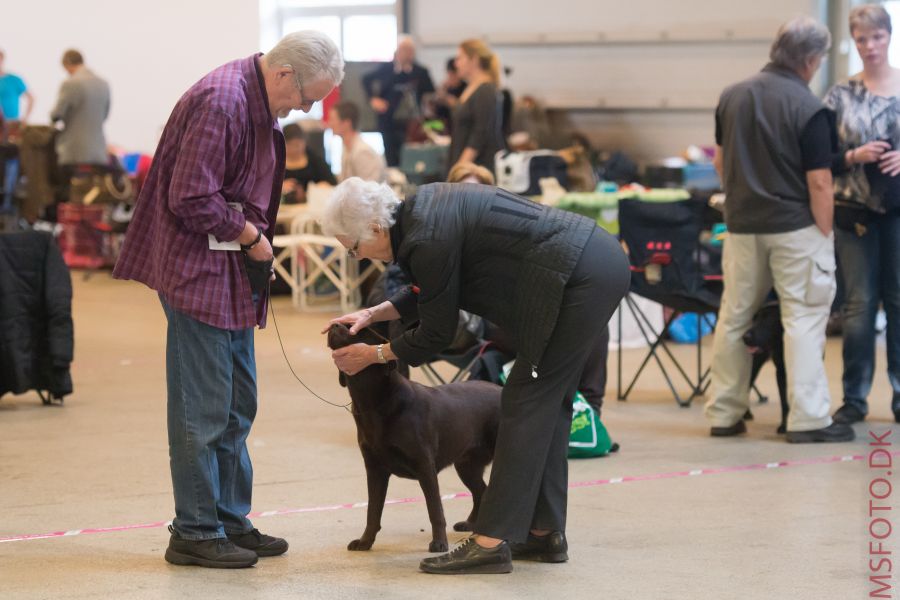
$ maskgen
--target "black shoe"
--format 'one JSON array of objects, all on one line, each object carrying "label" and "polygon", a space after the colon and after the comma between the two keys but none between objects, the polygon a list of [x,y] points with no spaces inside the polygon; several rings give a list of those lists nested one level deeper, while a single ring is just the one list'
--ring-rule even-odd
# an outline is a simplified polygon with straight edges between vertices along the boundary
[{"label": "black shoe", "polygon": [[837,410],[833,416],[833,421],[834,423],[850,425],[864,420],[867,415],[854,406],[849,404],[845,404]]},{"label": "black shoe", "polygon": [[259,557],[269,557],[284,554],[288,549],[288,542],[284,539],[262,534],[255,528],[250,531],[243,534],[228,534],[228,539],[238,547],[252,551]]},{"label": "black shoe", "polygon": [[741,434],[746,433],[747,429],[743,418],[733,425],[726,427],[711,427],[710,431],[710,435],[714,437],[724,437],[735,436]]},{"label": "black shoe", "polygon": [[477,544],[474,537],[470,537],[462,544],[450,552],[440,556],[423,559],[420,564],[420,570],[434,574],[499,574],[512,572],[513,568],[509,543],[504,541],[494,548],[484,548]]},{"label": "black shoe", "polygon": [[896,423],[900,423],[900,409],[898,409],[893,411],[894,417]]},{"label": "black shoe", "polygon": [[530,533],[525,543],[510,543],[511,556],[513,560],[527,560],[552,563],[564,562],[568,560],[567,549],[567,542],[563,532],[555,531],[543,536],[536,536]]},{"label": "black shoe", "polygon": [[855,440],[855,432],[849,425],[841,423],[832,423],[830,426],[820,429],[808,431],[788,431],[786,435],[787,441],[791,443],[808,443],[831,442],[847,442]]},{"label": "black shoe", "polygon": [[193,565],[212,568],[243,568],[253,566],[259,560],[256,553],[237,546],[226,538],[218,538],[203,540],[190,540],[182,538],[170,524],[169,529],[171,535],[169,545],[165,553],[165,560],[172,564],[184,566]]}]

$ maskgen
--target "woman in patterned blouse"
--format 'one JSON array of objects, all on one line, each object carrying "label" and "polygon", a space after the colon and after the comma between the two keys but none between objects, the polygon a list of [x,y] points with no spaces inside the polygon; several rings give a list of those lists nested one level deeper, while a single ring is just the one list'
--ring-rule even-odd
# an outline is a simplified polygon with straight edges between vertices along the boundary
[{"label": "woman in patterned blouse", "polygon": [[887,335],[888,376],[893,390],[892,409],[896,421],[900,423],[900,176],[900,98],[900,70],[889,65],[888,54],[892,28],[889,15],[881,5],[869,4],[854,8],[849,16],[850,32],[863,63],[863,71],[829,90],[824,102],[835,110],[843,155],[839,161],[845,172],[835,180],[836,212],[836,247],[846,292],[843,325],[843,382],[844,404],[834,415],[834,422],[851,423],[862,421],[868,412],[867,397],[870,392],[875,364],[875,321],[879,303],[883,303],[888,322]]}]

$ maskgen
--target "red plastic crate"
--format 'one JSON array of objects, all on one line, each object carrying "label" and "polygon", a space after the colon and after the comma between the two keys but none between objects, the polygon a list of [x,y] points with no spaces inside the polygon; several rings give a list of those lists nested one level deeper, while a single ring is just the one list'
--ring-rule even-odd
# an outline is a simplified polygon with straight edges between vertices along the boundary
[{"label": "red plastic crate", "polygon": [[57,208],[57,219],[62,228],[58,241],[65,263],[71,268],[84,268],[95,269],[111,264],[107,258],[110,254],[106,247],[109,243],[109,236],[105,234],[108,224],[105,207],[97,205],[82,205],[70,203],[60,203]]}]

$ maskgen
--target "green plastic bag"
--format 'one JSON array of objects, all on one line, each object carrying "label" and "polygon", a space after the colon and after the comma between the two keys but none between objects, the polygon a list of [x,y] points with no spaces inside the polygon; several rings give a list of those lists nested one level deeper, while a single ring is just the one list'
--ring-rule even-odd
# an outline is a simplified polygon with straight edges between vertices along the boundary
[{"label": "green plastic bag", "polygon": [[598,417],[593,407],[588,403],[580,392],[576,392],[573,404],[573,417],[570,432],[568,458],[586,458],[604,456],[616,450],[607,430]]},{"label": "green plastic bag", "polygon": [[[618,444],[613,443],[606,428],[600,420],[596,412],[580,392],[576,392],[573,402],[573,418],[570,431],[568,458],[587,458],[605,456],[612,452],[616,452],[619,448]],[[503,368],[500,378],[501,384],[505,384],[508,375],[514,363],[509,361]]]}]

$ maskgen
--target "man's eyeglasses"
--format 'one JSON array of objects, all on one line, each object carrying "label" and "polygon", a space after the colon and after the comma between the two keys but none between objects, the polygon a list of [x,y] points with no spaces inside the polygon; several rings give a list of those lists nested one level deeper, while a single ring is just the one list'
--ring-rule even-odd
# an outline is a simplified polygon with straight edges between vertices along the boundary
[{"label": "man's eyeglasses", "polygon": [[293,71],[295,75],[294,80],[297,86],[300,96],[300,103],[301,109],[305,109],[308,111],[313,105],[316,101],[309,101],[304,98],[303,86],[298,76],[297,76],[295,68],[291,65],[285,63],[284,67],[289,68]]},{"label": "man's eyeglasses", "polygon": [[359,249],[360,241],[358,240],[354,245],[352,248],[348,249],[348,254],[350,257],[355,259],[359,258]]}]

